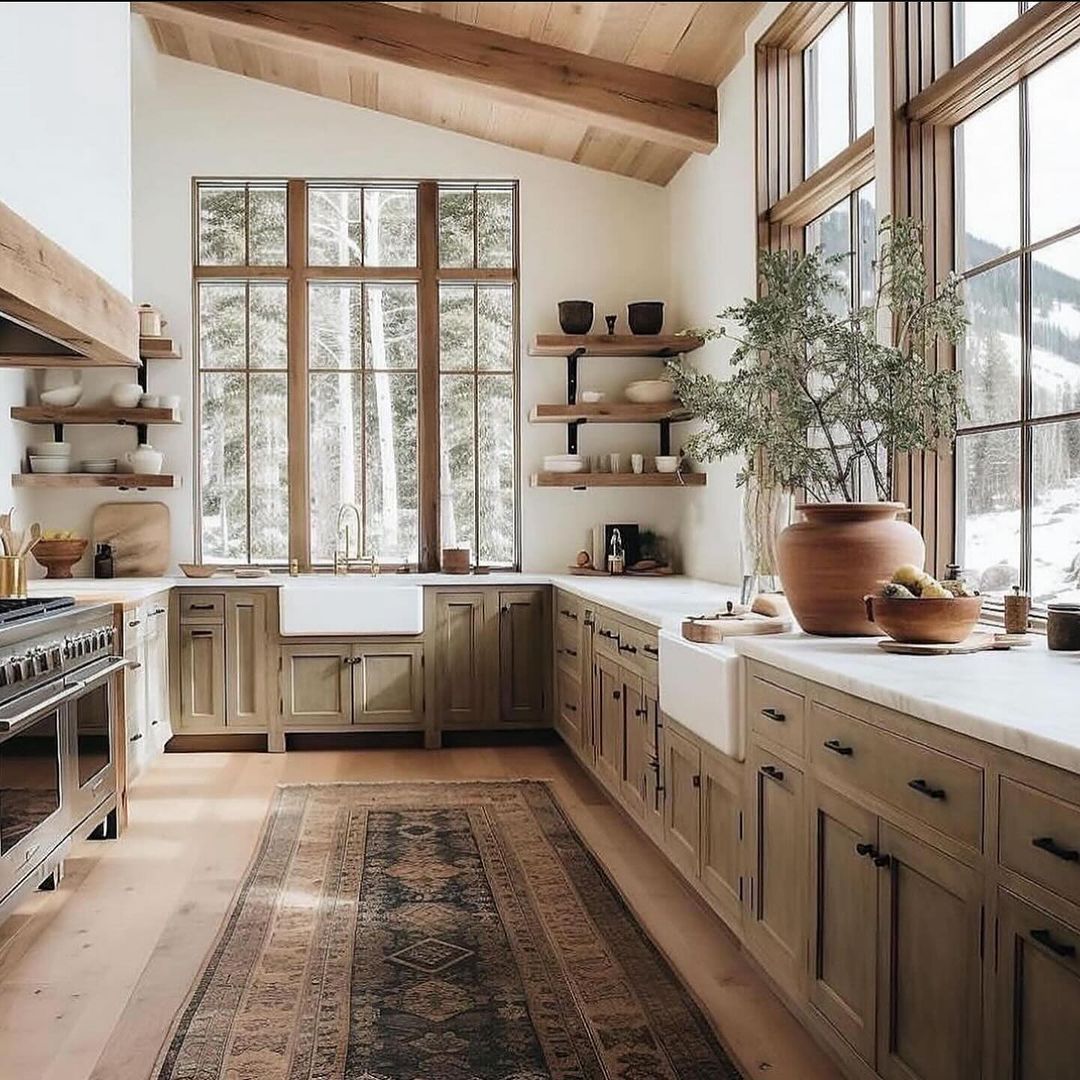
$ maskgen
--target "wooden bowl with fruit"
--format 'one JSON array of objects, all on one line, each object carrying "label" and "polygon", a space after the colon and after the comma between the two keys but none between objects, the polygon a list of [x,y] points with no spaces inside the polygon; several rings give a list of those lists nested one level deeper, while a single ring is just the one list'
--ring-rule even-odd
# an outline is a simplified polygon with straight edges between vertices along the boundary
[{"label": "wooden bowl with fruit", "polygon": [[980,617],[983,598],[962,580],[939,581],[917,567],[905,565],[897,570],[890,581],[883,582],[877,594],[865,596],[867,617],[893,640],[908,644],[958,644],[970,636]]},{"label": "wooden bowl with fruit", "polygon": [[88,545],[88,540],[70,531],[45,530],[31,550],[35,559],[46,571],[46,579],[69,579],[73,577],[72,569],[83,556]]}]

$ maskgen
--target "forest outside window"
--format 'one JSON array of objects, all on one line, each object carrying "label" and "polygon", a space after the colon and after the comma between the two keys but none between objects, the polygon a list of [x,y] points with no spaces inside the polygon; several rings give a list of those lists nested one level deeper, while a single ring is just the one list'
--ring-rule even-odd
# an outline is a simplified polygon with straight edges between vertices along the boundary
[{"label": "forest outside window", "polygon": [[953,133],[955,173],[955,265],[964,276],[969,328],[956,357],[963,372],[969,415],[963,423],[956,454],[956,558],[988,594],[1003,593],[1017,583],[1030,590],[1036,604],[1080,597],[1080,211],[1074,195],[1080,183],[1080,121],[1073,100],[1080,74],[1080,46],[1049,63],[956,126]]},{"label": "forest outside window", "polygon": [[[513,566],[517,561],[517,302],[516,185],[511,183],[201,182],[196,183],[196,305],[200,427],[197,541],[207,562],[328,565],[334,560],[339,507],[353,501],[362,513],[361,551],[388,565],[429,565],[441,546],[467,546],[484,565]],[[425,448],[441,442],[440,467],[424,472]],[[285,437],[290,428],[307,431],[307,440]]]}]

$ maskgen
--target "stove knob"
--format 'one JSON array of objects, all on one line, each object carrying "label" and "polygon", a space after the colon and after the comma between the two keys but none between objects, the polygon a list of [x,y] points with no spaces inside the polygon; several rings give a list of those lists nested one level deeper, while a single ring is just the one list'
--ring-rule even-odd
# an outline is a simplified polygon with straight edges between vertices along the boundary
[{"label": "stove knob", "polygon": [[50,664],[53,669],[60,669],[63,665],[64,655],[63,650],[59,645],[54,645],[50,650]]},{"label": "stove knob", "polygon": [[17,683],[22,681],[29,676],[29,658],[25,656],[17,656],[10,658],[9,662],[11,673],[11,679],[12,683]]},{"label": "stove knob", "polygon": [[42,650],[35,650],[30,657],[30,672],[31,676],[45,674],[49,669],[48,658],[46,653]]}]

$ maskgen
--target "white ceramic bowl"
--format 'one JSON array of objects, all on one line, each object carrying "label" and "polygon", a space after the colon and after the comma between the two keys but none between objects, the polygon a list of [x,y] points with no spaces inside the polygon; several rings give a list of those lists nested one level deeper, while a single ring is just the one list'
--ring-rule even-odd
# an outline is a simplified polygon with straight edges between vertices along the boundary
[{"label": "white ceramic bowl", "polygon": [[579,473],[586,471],[586,463],[583,459],[579,458],[575,460],[571,458],[544,458],[544,471],[555,473]]},{"label": "white ceramic bowl", "polygon": [[156,394],[145,393],[141,395],[138,405],[143,408],[158,408],[160,404],[160,396]]},{"label": "white ceramic bowl", "polygon": [[660,379],[658,380],[643,380],[630,383],[625,389],[625,395],[628,401],[635,403],[663,403],[674,399],[674,388],[668,380]]},{"label": "white ceramic bowl", "polygon": [[678,470],[679,460],[678,456],[656,456],[654,460],[657,473],[673,474]]},{"label": "white ceramic bowl", "polygon": [[30,456],[30,468],[32,473],[41,474],[67,474],[70,470],[70,457],[62,457],[50,456],[44,457]]},{"label": "white ceramic bowl", "polygon": [[81,462],[81,471],[85,473],[94,474],[113,474],[117,472],[117,459],[95,459]]},{"label": "white ceramic bowl", "polygon": [[593,404],[603,402],[606,396],[605,392],[596,390],[582,390],[580,396],[582,403],[589,404]]},{"label": "white ceramic bowl", "polygon": [[70,384],[50,389],[42,390],[39,396],[41,404],[51,407],[70,407],[76,405],[81,398],[83,390],[82,386],[78,384]]},{"label": "white ceramic bowl", "polygon": [[113,405],[118,408],[133,408],[137,407],[144,392],[141,386],[137,383],[115,383],[110,393],[110,399]]},{"label": "white ceramic bowl", "polygon": [[71,452],[71,444],[66,442],[46,442],[28,446],[30,457],[46,458],[50,457],[63,458],[70,458]]}]

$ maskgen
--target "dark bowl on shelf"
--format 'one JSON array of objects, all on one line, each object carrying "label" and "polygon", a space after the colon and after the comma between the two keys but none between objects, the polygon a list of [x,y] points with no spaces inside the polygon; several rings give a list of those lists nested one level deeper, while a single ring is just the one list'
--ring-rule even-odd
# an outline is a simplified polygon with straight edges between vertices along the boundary
[{"label": "dark bowl on shelf", "polygon": [[558,303],[559,322],[563,333],[573,335],[582,335],[587,334],[593,325],[594,315],[594,306],[591,301],[581,300],[567,300]]},{"label": "dark bowl on shelf", "polygon": [[652,301],[638,302],[628,304],[628,320],[631,333],[635,335],[657,335],[661,333],[664,317],[664,302]]}]

